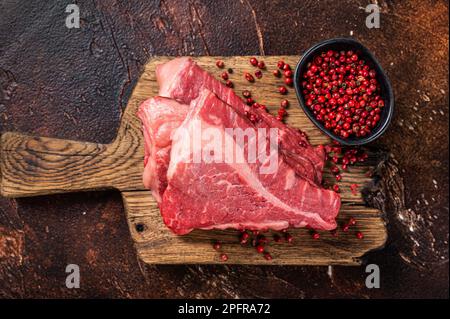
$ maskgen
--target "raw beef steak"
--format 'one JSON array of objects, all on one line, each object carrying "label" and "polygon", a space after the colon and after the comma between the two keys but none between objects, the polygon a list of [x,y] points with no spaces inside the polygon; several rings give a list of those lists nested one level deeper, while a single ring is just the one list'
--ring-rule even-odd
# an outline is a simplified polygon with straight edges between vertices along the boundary
[{"label": "raw beef steak", "polygon": [[160,203],[162,194],[167,186],[167,170],[170,158],[171,140],[171,136],[173,131],[178,128],[185,118],[189,108],[188,105],[181,104],[174,100],[162,97],[154,97],[143,102],[140,106],[137,114],[143,124],[143,130],[145,143],[144,146],[144,165],[143,182],[145,187],[152,190],[153,197]]},{"label": "raw beef steak", "polygon": [[[185,234],[195,229],[223,229],[228,228],[265,230],[270,229],[279,230],[291,227],[302,227],[306,226],[327,231],[336,227],[335,219],[340,209],[340,198],[337,193],[324,189],[299,175],[279,152],[276,157],[276,170],[270,173],[262,173],[261,169],[268,161],[224,162],[215,157],[218,153],[229,154],[241,149],[244,154],[248,154],[251,138],[245,143],[237,140],[236,135],[226,129],[235,128],[255,130],[259,127],[247,116],[243,116],[211,92],[202,88],[199,95],[191,104],[189,112],[180,127],[174,132],[167,176],[168,186],[164,192],[160,206],[162,216],[167,226],[177,234]],[[199,131],[206,136],[211,136],[211,132],[219,132],[222,138],[214,140],[201,140],[201,147],[194,147],[194,138]],[[205,150],[213,149],[213,159],[205,160]],[[269,143],[266,148],[257,152],[270,150]],[[203,159],[198,162],[194,161],[197,156]]]},{"label": "raw beef steak", "polygon": [[200,91],[205,88],[216,94],[220,99],[226,103],[242,116],[251,113],[257,118],[259,127],[277,127],[280,131],[280,145],[281,153],[287,163],[301,176],[317,185],[321,185],[325,154],[322,147],[312,147],[304,135],[298,130],[290,127],[279,121],[273,116],[262,109],[247,106],[233,91],[200,67],[190,58],[185,57],[183,58],[177,58],[158,66],[156,72],[157,80],[160,87],[159,95],[175,99],[185,104],[189,104],[193,100],[198,97]]}]

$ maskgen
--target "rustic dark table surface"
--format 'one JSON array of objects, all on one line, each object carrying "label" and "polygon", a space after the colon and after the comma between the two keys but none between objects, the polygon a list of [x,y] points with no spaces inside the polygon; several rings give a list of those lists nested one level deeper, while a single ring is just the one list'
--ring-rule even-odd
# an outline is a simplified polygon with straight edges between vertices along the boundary
[{"label": "rustic dark table surface", "polygon": [[[365,44],[375,53],[390,77],[396,95],[396,113],[388,132],[374,145],[393,153],[389,184],[385,187],[396,195],[387,194],[384,207],[388,223],[389,241],[384,249],[367,255],[366,262],[379,265],[381,272],[381,289],[368,289],[364,285],[365,267],[151,266],[145,266],[138,261],[126,222],[119,192],[96,192],[37,197],[17,200],[0,198],[0,298],[32,297],[201,298],[206,297],[233,298],[237,297],[316,298],[357,297],[368,298],[417,297],[448,298],[448,120],[449,115],[448,74],[448,1],[378,1],[381,8],[381,24],[379,29],[368,29],[365,24],[367,1],[256,1],[252,0],[188,1],[181,0],[151,1],[37,1],[0,0],[0,129],[54,137],[108,143],[114,138],[128,97],[146,62],[154,55],[204,55],[299,54],[317,41],[338,36],[352,36]],[[79,264],[81,271],[81,289],[67,289],[65,268],[68,263]],[[81,23],[79,29],[67,29],[65,6],[75,2],[80,7]]]}]

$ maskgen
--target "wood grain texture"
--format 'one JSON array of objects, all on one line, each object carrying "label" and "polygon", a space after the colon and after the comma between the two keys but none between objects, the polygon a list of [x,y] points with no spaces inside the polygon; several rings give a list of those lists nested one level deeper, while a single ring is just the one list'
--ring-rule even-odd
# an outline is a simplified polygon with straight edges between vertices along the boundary
[{"label": "wood grain texture", "polygon": [[121,189],[133,189],[140,186],[141,179],[139,177],[140,171],[139,166],[133,165],[138,162],[142,152],[137,139],[128,138],[119,142],[108,145],[70,141],[58,139],[28,136],[16,133],[5,133],[1,139],[1,157],[0,168],[2,173],[1,186],[1,194],[6,197],[20,197],[79,191],[114,188]]},{"label": "wood grain texture", "polygon": [[[370,181],[367,172],[372,169],[372,165],[355,166],[344,173],[341,185],[343,206],[339,215],[340,224],[352,216],[358,219],[358,229],[366,234],[363,240],[356,239],[354,232],[343,233],[336,238],[325,232],[319,240],[313,240],[306,229],[292,230],[295,240],[293,245],[271,245],[270,250],[275,259],[267,261],[251,249],[238,244],[236,231],[195,231],[185,236],[174,236],[164,225],[155,202],[148,191],[143,188],[141,179],[143,167],[143,140],[140,121],[135,115],[138,107],[145,99],[157,95],[158,89],[154,72],[156,65],[168,61],[170,57],[156,57],[148,63],[130,98],[116,138],[113,143],[107,145],[27,136],[14,133],[4,133],[1,140],[1,192],[3,196],[13,197],[28,196],[85,190],[115,188],[121,191],[132,236],[135,242],[139,257],[147,264],[220,263],[219,254],[210,247],[214,240],[220,240],[230,257],[228,263],[241,264],[344,265],[358,264],[361,256],[366,252],[383,246],[387,237],[385,224],[379,210],[365,207],[361,193],[354,195],[350,190],[350,185],[355,182],[361,187]],[[225,68],[234,68],[230,77],[238,94],[248,88],[256,101],[267,106],[270,112],[277,110],[282,99],[287,98],[290,102],[289,115],[286,122],[305,131],[313,145],[329,143],[329,139],[314,126],[300,109],[292,87],[287,96],[282,96],[276,91],[283,79],[274,77],[271,72],[275,67],[278,60],[283,59],[294,68],[299,56],[272,56],[263,58],[267,67],[261,80],[249,84],[243,76],[243,72],[254,72],[255,68],[248,63],[249,57],[199,57],[195,59],[199,65],[218,77],[222,71],[215,66],[215,60],[222,59],[225,63]],[[326,172],[324,179],[333,179]],[[377,159],[373,158],[369,163],[375,164]]]},{"label": "wood grain texture", "polygon": [[[222,243],[223,250],[229,257],[228,263],[235,264],[268,264],[291,265],[329,265],[333,264],[346,265],[360,264],[360,257],[366,252],[383,245],[386,239],[385,225],[378,210],[348,203],[344,204],[340,212],[338,220],[341,225],[351,217],[355,217],[358,221],[358,229],[364,233],[364,239],[360,240],[356,238],[354,230],[346,233],[340,232],[335,238],[328,232],[321,232],[320,240],[313,240],[308,229],[295,229],[288,231],[294,238],[293,244],[270,242],[268,249],[274,258],[271,262],[266,260],[249,245],[243,246],[238,243],[239,232],[235,230],[219,231],[208,231],[196,230],[186,236],[177,236],[171,233],[162,223],[159,211],[150,194],[145,191],[131,191],[122,193],[128,216],[128,220],[138,253],[142,260],[149,263],[174,264],[202,264],[223,263],[220,259],[220,254],[212,248],[213,243],[218,240]],[[265,236],[270,237],[270,232]]]}]

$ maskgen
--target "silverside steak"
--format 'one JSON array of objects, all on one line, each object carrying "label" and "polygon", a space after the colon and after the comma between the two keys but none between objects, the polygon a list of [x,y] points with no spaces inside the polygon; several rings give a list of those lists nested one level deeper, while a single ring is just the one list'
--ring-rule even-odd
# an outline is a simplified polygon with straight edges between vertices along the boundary
[{"label": "silverside steak", "polygon": [[[279,230],[291,227],[309,227],[319,230],[330,230],[336,227],[336,219],[340,206],[339,194],[323,188],[321,184],[324,161],[324,148],[311,146],[303,134],[279,121],[264,110],[247,106],[234,92],[201,68],[189,58],[178,58],[157,67],[157,78],[160,88],[159,96],[143,102],[137,113],[143,124],[145,149],[143,182],[157,200],[164,222],[173,232],[180,235],[188,233],[194,229],[224,229],[228,228],[262,230],[272,229]],[[255,129],[278,128],[277,171],[270,173],[261,173],[261,167],[265,164],[258,161],[236,162],[192,161],[204,147],[211,147],[210,143],[203,141],[200,150],[190,147],[198,125],[203,133],[213,129],[221,134],[223,140],[229,141],[213,147],[220,147],[223,154],[239,148],[247,155],[249,139],[244,144],[225,128]],[[267,147],[274,142],[269,140]]]}]

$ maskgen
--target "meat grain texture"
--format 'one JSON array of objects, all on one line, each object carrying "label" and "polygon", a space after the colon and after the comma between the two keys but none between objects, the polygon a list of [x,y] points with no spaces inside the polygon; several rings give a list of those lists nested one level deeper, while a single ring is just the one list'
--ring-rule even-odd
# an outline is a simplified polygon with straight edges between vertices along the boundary
[{"label": "meat grain texture", "polygon": [[[330,230],[336,228],[336,219],[340,206],[339,194],[321,187],[322,169],[324,165],[324,151],[322,147],[313,148],[302,134],[277,120],[263,109],[247,106],[234,92],[198,66],[189,58],[178,58],[157,67],[157,76],[161,97],[150,98],[140,106],[138,114],[143,122],[145,142],[145,154],[144,185],[148,185],[158,202],[164,222],[176,234],[183,235],[195,229],[221,229],[282,230],[291,227],[309,227],[320,230]],[[211,142],[211,136],[206,140],[202,137],[210,135],[213,131],[220,137]],[[216,153],[210,158],[205,158],[206,151]],[[173,98],[184,104],[172,103],[166,98]],[[238,132],[249,134],[245,137],[239,137]],[[275,127],[275,135],[269,131]],[[189,102],[189,109],[186,114],[186,106]],[[262,145],[263,149],[253,149]]]}]

